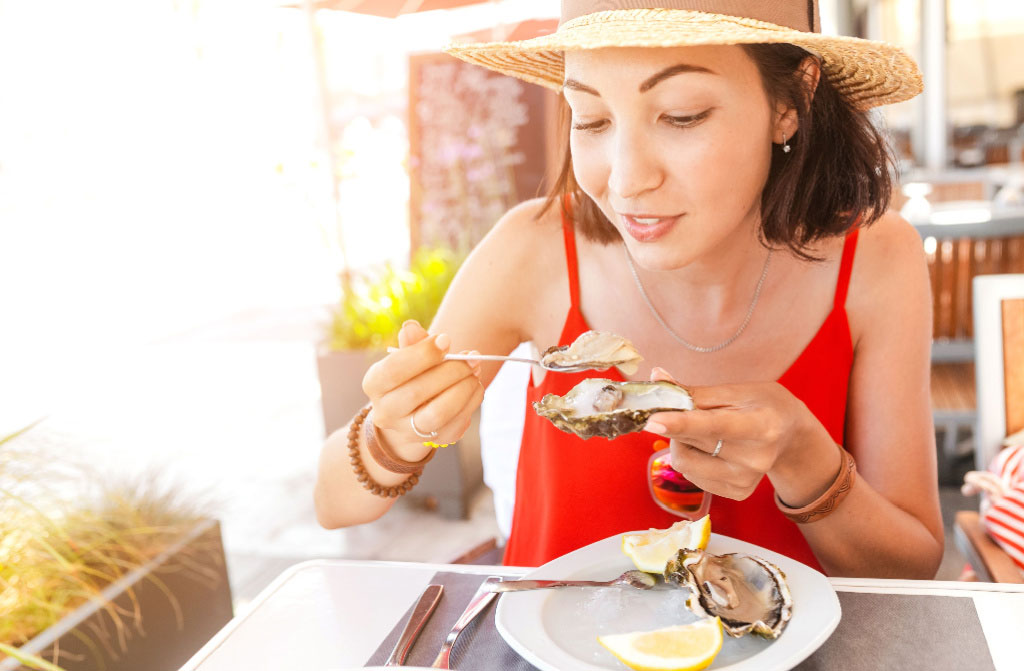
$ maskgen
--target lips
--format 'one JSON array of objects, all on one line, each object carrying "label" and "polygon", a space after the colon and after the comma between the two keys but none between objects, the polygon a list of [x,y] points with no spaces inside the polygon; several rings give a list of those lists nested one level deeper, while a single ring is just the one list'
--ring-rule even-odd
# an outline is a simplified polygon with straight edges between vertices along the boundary
[{"label": "lips", "polygon": [[619,214],[624,224],[627,232],[635,239],[640,242],[649,242],[664,236],[675,225],[682,215],[675,215],[669,216],[645,214]]}]

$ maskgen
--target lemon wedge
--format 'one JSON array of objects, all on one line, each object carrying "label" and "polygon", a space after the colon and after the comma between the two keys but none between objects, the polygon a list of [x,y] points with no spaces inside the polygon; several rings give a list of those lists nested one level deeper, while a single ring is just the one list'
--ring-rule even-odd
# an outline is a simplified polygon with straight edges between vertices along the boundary
[{"label": "lemon wedge", "polygon": [[723,638],[720,620],[716,617],[706,619],[687,625],[679,625],[651,631],[599,636],[598,641],[624,664],[638,671],[694,671],[708,667],[722,648]]},{"label": "lemon wedge", "polygon": [[623,535],[622,550],[633,562],[640,571],[662,574],[668,561],[675,556],[678,550],[685,548],[694,549],[702,549],[706,548],[710,535],[711,524],[709,515],[692,522],[683,519],[665,530],[651,529],[645,532]]}]

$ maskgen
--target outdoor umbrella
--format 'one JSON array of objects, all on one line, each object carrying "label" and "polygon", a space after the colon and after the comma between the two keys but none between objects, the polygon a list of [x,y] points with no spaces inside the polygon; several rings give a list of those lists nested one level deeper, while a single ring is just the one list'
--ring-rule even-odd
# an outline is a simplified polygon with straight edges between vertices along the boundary
[{"label": "outdoor umbrella", "polygon": [[461,42],[512,41],[525,40],[553,33],[557,30],[559,21],[556,17],[548,19],[529,19],[515,24],[499,25],[492,28],[459,35],[454,38]]}]

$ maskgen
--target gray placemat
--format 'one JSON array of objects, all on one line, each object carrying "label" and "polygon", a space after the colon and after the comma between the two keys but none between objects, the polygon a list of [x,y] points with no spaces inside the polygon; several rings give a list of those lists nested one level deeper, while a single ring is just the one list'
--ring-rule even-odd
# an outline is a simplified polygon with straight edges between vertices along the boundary
[{"label": "gray placemat", "polygon": [[[488,576],[445,572],[438,572],[429,583],[444,585],[443,593],[434,613],[421,632],[405,661],[406,666],[431,666],[448,633],[466,607],[479,586]],[[528,663],[512,650],[497,631],[495,623],[495,606],[498,600],[494,600],[481,615],[461,633],[454,646],[450,660],[452,669],[480,670],[489,669],[508,671],[536,671],[536,667]],[[414,602],[396,624],[388,636],[366,662],[365,666],[382,665],[390,655],[402,632],[415,603]]]},{"label": "gray placemat", "polygon": [[[842,619],[832,636],[814,653],[796,668],[800,671],[875,671],[883,669],[943,671],[948,670],[994,671],[995,667],[972,599],[968,597],[841,592],[837,593],[842,607]],[[406,661],[408,666],[430,666],[448,633],[486,576],[446,572],[438,572],[429,582],[444,585],[444,592],[435,612],[422,631]],[[536,671],[534,667],[512,650],[496,630],[494,601],[484,613],[460,635],[451,656],[452,668],[469,670]],[[365,666],[382,665],[391,653],[412,610],[413,603],[367,662]]]},{"label": "gray placemat", "polygon": [[995,669],[973,600],[966,597],[838,592],[843,617],[833,635],[813,654],[796,668],[800,671],[831,671],[837,669],[852,671],[867,671],[873,669],[926,670],[931,671],[969,669],[973,671],[986,671]]}]

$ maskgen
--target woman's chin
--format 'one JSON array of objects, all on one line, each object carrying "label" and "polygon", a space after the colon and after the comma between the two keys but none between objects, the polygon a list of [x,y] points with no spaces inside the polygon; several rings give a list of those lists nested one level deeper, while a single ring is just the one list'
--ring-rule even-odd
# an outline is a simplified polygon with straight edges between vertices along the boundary
[{"label": "woman's chin", "polygon": [[652,272],[663,272],[676,270],[686,267],[694,260],[687,255],[681,254],[678,247],[672,247],[668,245],[657,245],[658,249],[651,245],[632,243],[627,246],[637,268]]}]

